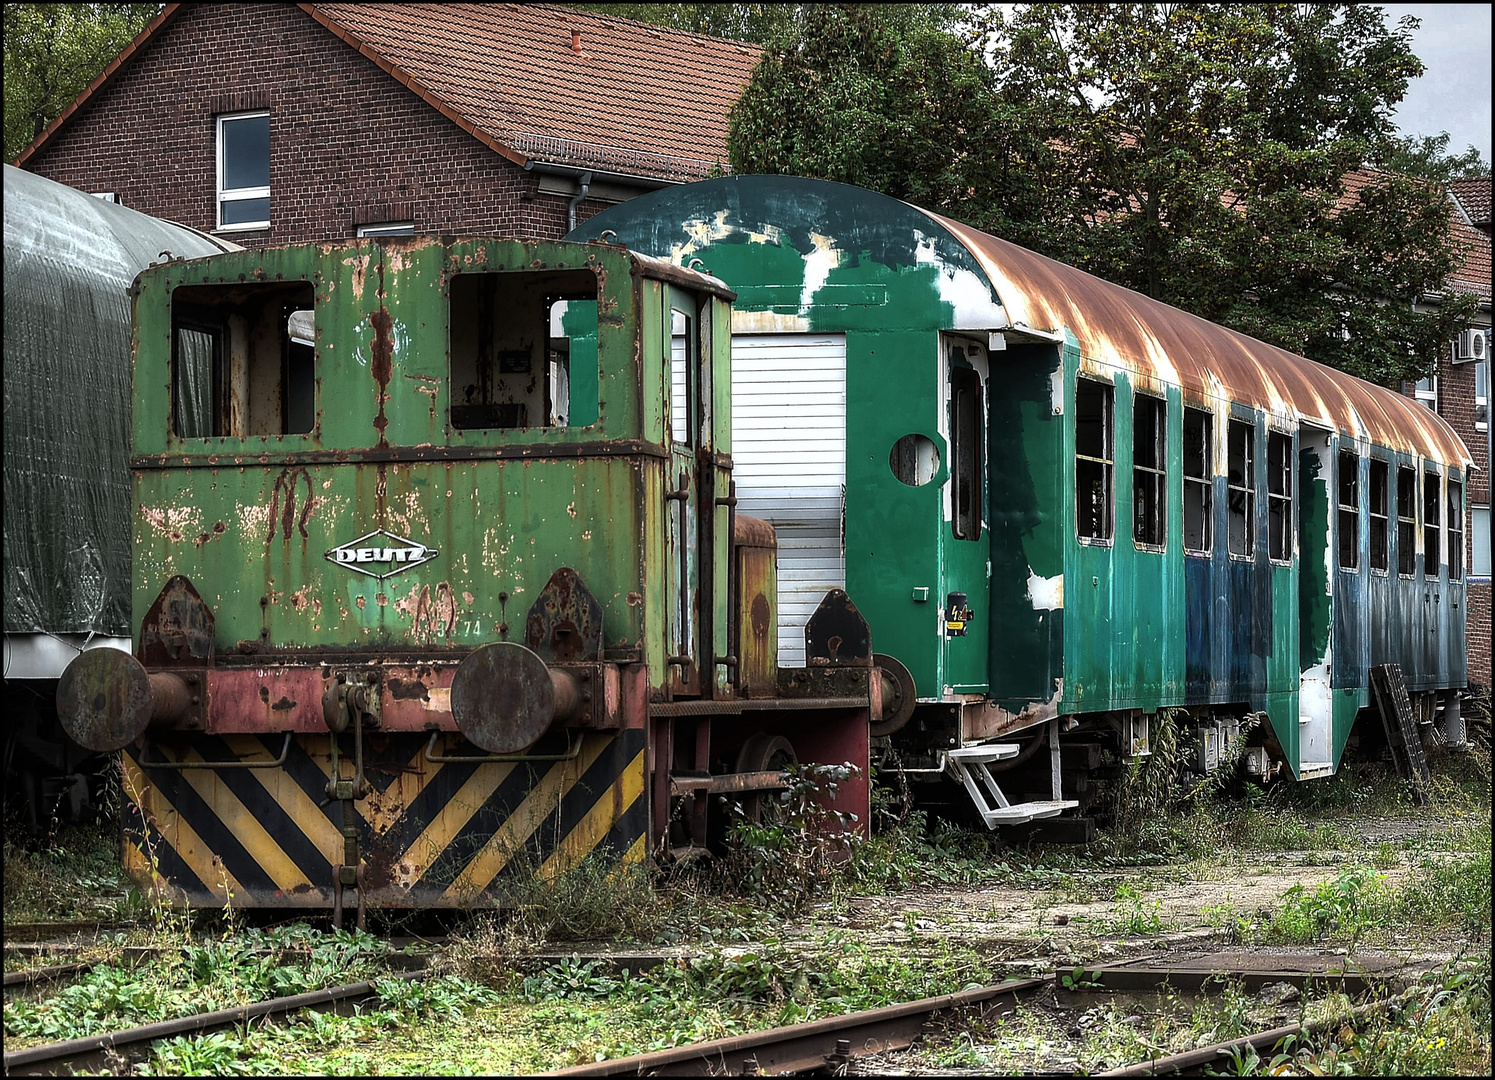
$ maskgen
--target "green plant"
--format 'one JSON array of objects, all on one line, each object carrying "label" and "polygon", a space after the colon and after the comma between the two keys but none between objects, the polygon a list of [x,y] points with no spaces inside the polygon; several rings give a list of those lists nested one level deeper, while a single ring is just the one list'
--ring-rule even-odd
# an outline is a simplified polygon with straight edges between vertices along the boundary
[{"label": "green plant", "polygon": [[1082,991],[1103,988],[1103,983],[1096,977],[1096,973],[1087,971],[1083,966],[1076,966],[1070,971],[1061,973],[1059,980],[1062,987],[1067,990],[1076,991]]}]

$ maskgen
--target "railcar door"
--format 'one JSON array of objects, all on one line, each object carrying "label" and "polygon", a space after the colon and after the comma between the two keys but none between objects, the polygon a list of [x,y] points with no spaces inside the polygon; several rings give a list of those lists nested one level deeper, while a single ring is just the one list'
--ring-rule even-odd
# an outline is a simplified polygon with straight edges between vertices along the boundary
[{"label": "railcar door", "polygon": [[665,286],[665,322],[669,326],[670,356],[669,461],[666,488],[668,532],[667,553],[667,620],[672,692],[687,695],[700,694],[701,551],[710,551],[700,494],[702,432],[710,429],[708,375],[702,362],[701,337],[696,297],[674,286]]},{"label": "railcar door", "polygon": [[1299,431],[1298,602],[1300,673],[1297,763],[1299,775],[1306,769],[1313,771],[1332,765],[1333,675],[1332,636],[1334,563],[1330,509],[1338,495],[1331,483],[1331,433],[1304,426]]}]

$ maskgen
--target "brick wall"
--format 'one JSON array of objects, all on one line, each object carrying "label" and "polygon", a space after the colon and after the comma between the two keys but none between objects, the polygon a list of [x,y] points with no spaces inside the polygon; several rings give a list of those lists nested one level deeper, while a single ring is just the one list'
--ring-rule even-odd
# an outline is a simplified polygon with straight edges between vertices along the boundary
[{"label": "brick wall", "polygon": [[[216,225],[216,113],[268,108],[271,115],[271,228],[221,234],[246,248],[347,237],[363,222],[414,219],[418,232],[476,233],[545,238],[565,235],[567,198],[538,194],[538,178],[481,144],[293,5],[184,5],[177,17],[30,161],[27,168],[59,182],[88,191],[114,190],[126,206],[210,232]],[[582,221],[608,204],[589,200],[578,209]]]},{"label": "brick wall", "polygon": [[[1438,366],[1438,412],[1464,441],[1475,464],[1466,479],[1465,547],[1467,562],[1472,552],[1472,506],[1489,504],[1490,494],[1487,433],[1475,430],[1475,363],[1454,364],[1446,352]],[[1491,583],[1486,580],[1482,582],[1470,582],[1466,588],[1466,635],[1469,683],[1491,687]],[[1413,385],[1405,384],[1404,393],[1412,395]]]}]

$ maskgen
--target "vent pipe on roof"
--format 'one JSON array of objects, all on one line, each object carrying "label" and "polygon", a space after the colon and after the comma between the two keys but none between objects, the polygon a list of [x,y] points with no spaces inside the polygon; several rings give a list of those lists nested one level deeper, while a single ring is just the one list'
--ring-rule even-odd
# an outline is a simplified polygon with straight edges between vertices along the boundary
[{"label": "vent pipe on roof", "polygon": [[586,171],[578,179],[578,193],[568,202],[568,234],[577,228],[577,209],[581,201],[587,196],[593,176],[592,171]]},{"label": "vent pipe on roof", "polygon": [[582,54],[581,37],[581,30],[573,28],[571,32],[572,34],[572,50],[574,54],[579,56]]}]

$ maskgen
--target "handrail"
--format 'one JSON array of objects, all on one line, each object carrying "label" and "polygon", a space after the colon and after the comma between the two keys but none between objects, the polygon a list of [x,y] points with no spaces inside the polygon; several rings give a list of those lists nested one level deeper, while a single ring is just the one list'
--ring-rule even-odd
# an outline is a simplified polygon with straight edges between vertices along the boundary
[{"label": "handrail", "polygon": [[143,746],[137,762],[140,768],[165,769],[207,769],[240,768],[250,769],[279,767],[284,765],[288,758],[293,732],[287,731],[285,735],[285,741],[279,757],[270,761],[244,761],[240,760],[220,761],[174,761],[150,762],[145,759],[149,744]]}]

